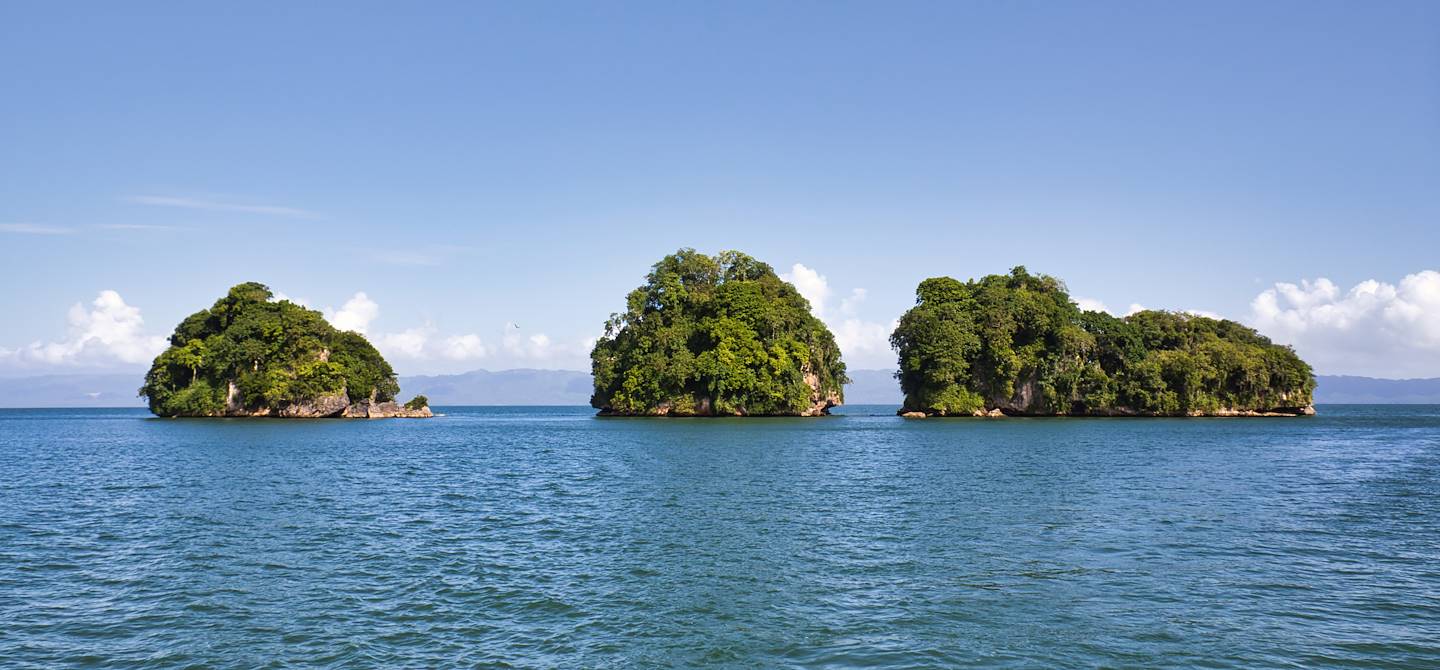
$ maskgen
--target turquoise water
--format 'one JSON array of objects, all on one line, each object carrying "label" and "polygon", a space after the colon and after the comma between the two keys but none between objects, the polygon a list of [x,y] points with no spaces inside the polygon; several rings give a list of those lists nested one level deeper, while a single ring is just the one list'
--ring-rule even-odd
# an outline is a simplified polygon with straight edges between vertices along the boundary
[{"label": "turquoise water", "polygon": [[156,420],[134,410],[0,410],[0,667],[756,667],[1440,667],[1440,406],[1333,406],[1311,419],[1115,419],[899,420],[885,407],[844,408],[848,415],[819,419],[703,420],[596,419],[583,408],[451,408],[429,421]]}]

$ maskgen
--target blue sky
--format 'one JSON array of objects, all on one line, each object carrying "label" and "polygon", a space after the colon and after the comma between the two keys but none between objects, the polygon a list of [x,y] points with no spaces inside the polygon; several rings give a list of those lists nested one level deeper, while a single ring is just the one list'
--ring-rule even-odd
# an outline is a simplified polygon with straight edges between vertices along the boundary
[{"label": "blue sky", "polygon": [[366,330],[403,373],[515,367],[585,367],[584,346],[657,258],[680,247],[745,250],[798,279],[839,333],[853,367],[883,367],[893,361],[882,340],[925,276],[972,277],[1021,265],[1063,278],[1075,294],[1122,314],[1132,306],[1205,311],[1244,321],[1301,350],[1323,372],[1440,377],[1440,4],[1430,2],[980,3],[287,3],[205,4],[9,2],[0,7],[0,263],[8,283],[0,298],[0,374],[136,368],[159,335],[239,281],[256,280]]}]

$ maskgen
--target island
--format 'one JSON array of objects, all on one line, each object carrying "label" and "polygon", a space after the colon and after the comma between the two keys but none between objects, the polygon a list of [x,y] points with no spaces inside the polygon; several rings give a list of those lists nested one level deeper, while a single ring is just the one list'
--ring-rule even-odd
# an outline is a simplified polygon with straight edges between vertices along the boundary
[{"label": "island", "polygon": [[362,334],[335,329],[321,313],[286,300],[276,300],[266,285],[250,282],[235,286],[211,307],[188,316],[175,329],[168,348],[155,359],[139,392],[153,413],[161,417],[425,418],[433,415],[423,395],[401,405],[393,399],[400,388],[392,368]]},{"label": "island", "polygon": [[820,416],[842,403],[846,369],[831,331],[812,314],[809,302],[768,265],[738,251],[724,251],[713,257],[683,248],[654,264],[644,284],[627,295],[626,310],[612,315],[591,353],[594,390],[590,404],[606,416]]},{"label": "island", "polygon": [[899,355],[898,377],[905,399],[900,414],[909,417],[948,416],[1296,416],[1313,414],[1312,398],[1315,382],[1312,370],[1290,347],[1277,345],[1243,324],[1186,313],[1146,310],[1119,318],[1103,312],[1080,310],[1061,281],[1016,267],[1007,275],[992,275],[964,283],[948,277],[929,278],[918,285],[916,303],[901,319],[890,340]]}]

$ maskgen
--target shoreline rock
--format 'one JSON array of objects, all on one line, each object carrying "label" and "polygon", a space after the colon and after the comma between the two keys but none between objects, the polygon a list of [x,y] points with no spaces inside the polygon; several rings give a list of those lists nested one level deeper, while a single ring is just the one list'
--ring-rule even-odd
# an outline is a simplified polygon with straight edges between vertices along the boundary
[{"label": "shoreline rock", "polygon": [[414,410],[394,401],[378,401],[373,391],[370,398],[352,403],[344,390],[336,394],[323,396],[304,402],[287,404],[279,407],[243,407],[240,393],[233,380],[228,383],[225,408],[221,413],[202,415],[178,415],[185,418],[285,418],[308,419],[344,418],[353,419],[408,418],[430,418],[434,415],[428,404]]},{"label": "shoreline rock", "polygon": [[1282,407],[1259,409],[1222,408],[1211,412],[1198,412],[1168,414],[1139,412],[1130,408],[1116,408],[1108,410],[1079,413],[1035,413],[1011,410],[1003,412],[999,407],[988,410],[976,410],[969,414],[950,414],[902,409],[896,411],[897,415],[906,418],[998,418],[1006,417],[1057,418],[1261,418],[1272,417],[1289,418],[1314,416],[1316,412],[1313,404],[1301,407]]}]

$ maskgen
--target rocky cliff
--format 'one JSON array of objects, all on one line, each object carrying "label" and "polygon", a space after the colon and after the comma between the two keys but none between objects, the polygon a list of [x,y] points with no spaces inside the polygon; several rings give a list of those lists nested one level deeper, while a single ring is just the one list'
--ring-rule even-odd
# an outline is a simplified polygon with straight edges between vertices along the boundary
[{"label": "rocky cliff", "polygon": [[291,402],[270,406],[246,407],[241,401],[241,394],[232,380],[228,385],[226,400],[223,411],[205,416],[233,417],[318,418],[429,418],[434,415],[428,404],[412,408],[393,401],[379,401],[373,391],[369,398],[352,403],[344,390],[336,394],[328,394],[299,402]]}]

